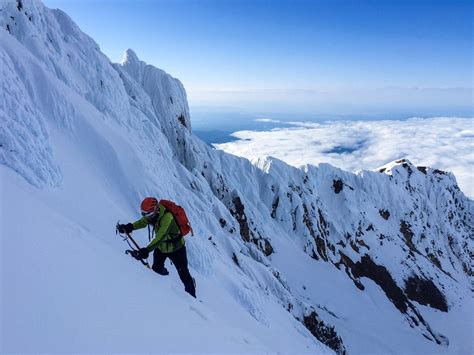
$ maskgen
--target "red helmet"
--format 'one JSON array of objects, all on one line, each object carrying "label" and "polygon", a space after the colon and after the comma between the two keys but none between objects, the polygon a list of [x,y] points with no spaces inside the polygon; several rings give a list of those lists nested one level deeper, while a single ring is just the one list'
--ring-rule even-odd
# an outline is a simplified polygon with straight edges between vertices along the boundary
[{"label": "red helmet", "polygon": [[141,212],[143,216],[149,217],[153,217],[158,210],[158,205],[159,207],[158,201],[156,198],[152,197],[147,197],[142,201],[141,206]]}]

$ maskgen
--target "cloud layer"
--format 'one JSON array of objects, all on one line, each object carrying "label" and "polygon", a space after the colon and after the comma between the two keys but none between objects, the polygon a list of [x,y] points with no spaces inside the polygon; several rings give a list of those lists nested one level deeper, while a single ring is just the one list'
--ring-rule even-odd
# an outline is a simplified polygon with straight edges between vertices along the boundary
[{"label": "cloud layer", "polygon": [[437,118],[414,118],[406,120],[364,121],[335,121],[320,123],[292,122],[294,127],[261,132],[253,131],[240,131],[233,134],[239,141],[215,145],[217,149],[221,149],[232,154],[251,159],[266,155],[274,156],[294,166],[326,162],[346,170],[373,169],[399,158],[407,158],[417,165],[427,166],[453,172],[462,191],[470,197],[474,198],[474,118],[465,118],[441,117]]}]

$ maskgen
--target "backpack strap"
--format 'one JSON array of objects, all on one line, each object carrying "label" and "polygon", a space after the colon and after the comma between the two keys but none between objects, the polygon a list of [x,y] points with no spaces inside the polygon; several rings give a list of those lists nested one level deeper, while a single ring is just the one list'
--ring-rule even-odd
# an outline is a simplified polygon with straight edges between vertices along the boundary
[{"label": "backpack strap", "polygon": [[[148,233],[148,238],[150,244],[151,241],[151,231],[150,224],[147,225]],[[154,224],[153,227],[153,233],[154,235],[155,226]]]},{"label": "backpack strap", "polygon": [[[168,209],[164,206],[165,205],[160,204],[164,209],[163,217],[166,213],[170,213],[171,214],[176,225],[179,231],[180,229],[178,223],[177,223],[175,215]],[[171,239],[171,240],[180,239],[178,238],[183,237],[180,232],[178,234],[174,233],[168,233],[173,236],[175,236],[176,237]]]},{"label": "backpack strap", "polygon": [[[170,213],[172,216],[175,223],[177,225],[176,220],[173,214],[164,206],[160,204],[160,206],[162,206],[164,210],[163,216],[159,216],[159,220],[158,218],[153,225],[153,227],[151,233],[150,232],[150,225],[148,225],[149,239],[149,243],[154,238],[151,238],[152,234],[153,236],[155,235],[156,223],[159,223],[160,219],[164,217],[166,213]],[[173,233],[169,233],[169,235],[173,237],[172,238],[162,241],[166,243],[171,243],[175,244],[179,242],[179,240],[184,237],[179,233],[177,234]],[[178,229],[179,231],[179,226]]]}]

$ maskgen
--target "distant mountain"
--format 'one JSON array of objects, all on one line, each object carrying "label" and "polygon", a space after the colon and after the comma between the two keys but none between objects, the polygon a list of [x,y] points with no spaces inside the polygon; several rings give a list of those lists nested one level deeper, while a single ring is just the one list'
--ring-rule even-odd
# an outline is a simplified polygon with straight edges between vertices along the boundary
[{"label": "distant mountain", "polygon": [[[0,137],[2,272],[2,352],[138,352],[327,353],[472,353],[472,256],[474,232],[473,202],[461,192],[452,173],[397,160],[375,171],[352,173],[324,164],[297,169],[269,156],[252,162],[213,149],[193,135],[185,89],[180,82],[163,71],[141,61],[132,50],[127,50],[122,64],[111,63],[92,39],[83,33],[63,11],[49,9],[37,0],[8,0],[0,3]],[[186,208],[196,235],[186,239],[190,266],[197,283],[198,301],[185,294],[176,273],[161,278],[122,252],[126,246],[114,233],[116,220],[129,221],[139,219],[138,204],[145,195],[172,199]],[[134,233],[139,243],[147,243],[146,233]]]}]

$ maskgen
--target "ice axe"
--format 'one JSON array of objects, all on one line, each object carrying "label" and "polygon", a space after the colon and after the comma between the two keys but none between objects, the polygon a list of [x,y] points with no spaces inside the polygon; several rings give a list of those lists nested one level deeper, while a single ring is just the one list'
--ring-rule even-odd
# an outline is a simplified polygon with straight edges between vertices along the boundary
[{"label": "ice axe", "polygon": [[131,256],[137,260],[139,260],[142,264],[148,268],[150,268],[148,261],[138,258],[137,254],[140,247],[138,244],[127,231],[123,234],[119,232],[119,222],[117,222],[116,227],[116,234],[120,235],[124,241],[126,241],[131,249],[126,250],[125,253],[126,254]]}]

